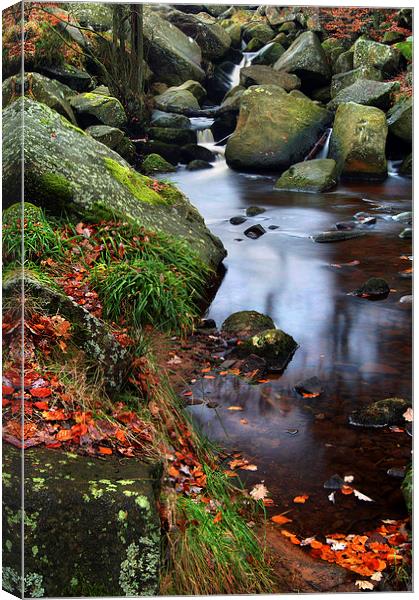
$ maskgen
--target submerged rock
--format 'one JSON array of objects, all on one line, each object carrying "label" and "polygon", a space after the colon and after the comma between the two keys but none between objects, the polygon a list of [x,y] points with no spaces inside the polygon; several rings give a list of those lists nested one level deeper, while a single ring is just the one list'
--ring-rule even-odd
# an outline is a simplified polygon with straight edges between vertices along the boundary
[{"label": "submerged rock", "polygon": [[266,233],[265,229],[262,225],[258,224],[257,225],[253,225],[244,231],[244,235],[252,239],[257,239]]},{"label": "submerged rock", "polygon": [[265,212],[266,212],[266,209],[262,207],[256,206],[251,206],[246,209],[246,215],[252,217],[256,216]]},{"label": "submerged rock", "polygon": [[275,325],[271,317],[255,311],[240,311],[230,315],[223,323],[221,327],[221,331],[235,337],[239,337],[239,338],[252,336],[268,329],[274,329]]},{"label": "submerged rock", "polygon": [[387,124],[385,115],[380,109],[351,102],[340,104],[336,112],[330,143],[329,158],[335,158],[340,174],[345,177],[372,180],[383,180],[387,175],[387,161],[385,152],[387,133]]},{"label": "submerged rock", "polygon": [[331,190],[336,185],[338,177],[336,163],[334,159],[314,159],[295,164],[282,174],[275,184],[275,189],[305,192],[323,192]]},{"label": "submerged rock", "polygon": [[286,367],[298,347],[298,345],[292,337],[283,331],[278,329],[269,329],[259,334],[257,334],[248,339],[234,349],[233,354],[241,358],[251,354],[255,354],[265,359],[268,371],[277,372],[282,372]]},{"label": "submerged rock", "polygon": [[247,221],[246,217],[239,215],[240,216],[235,216],[230,218],[229,222],[233,225],[239,225]]},{"label": "submerged rock", "polygon": [[338,230],[336,231],[332,231],[324,232],[311,236],[311,238],[314,242],[321,243],[337,242],[351,239],[364,236],[366,233],[359,231],[346,231]]},{"label": "submerged rock", "polygon": [[297,383],[294,388],[299,394],[305,397],[316,397],[320,396],[323,391],[323,387],[320,380],[317,376],[313,376]]},{"label": "submerged rock", "polygon": [[388,284],[384,279],[376,277],[372,277],[365,282],[362,286],[353,291],[353,295],[359,296],[364,298],[375,299],[379,299],[387,297],[390,292],[390,288]]},{"label": "submerged rock", "polygon": [[349,423],[354,426],[371,427],[384,427],[390,425],[401,425],[405,423],[403,415],[410,406],[411,408],[411,403],[406,400],[398,398],[389,398],[387,399],[374,402],[352,413],[349,417]]},{"label": "submerged rock", "polygon": [[16,596],[22,593],[20,544],[22,523],[21,486],[25,485],[25,534],[24,555],[25,565],[24,592],[26,597],[127,596],[153,596],[159,593],[161,529],[156,503],[160,485],[161,467],[159,463],[145,464],[133,458],[87,458],[68,452],[43,448],[27,448],[24,453],[24,481],[21,477],[22,451],[3,443],[3,508],[8,526],[7,536],[11,543],[5,545],[3,555],[3,587]]}]

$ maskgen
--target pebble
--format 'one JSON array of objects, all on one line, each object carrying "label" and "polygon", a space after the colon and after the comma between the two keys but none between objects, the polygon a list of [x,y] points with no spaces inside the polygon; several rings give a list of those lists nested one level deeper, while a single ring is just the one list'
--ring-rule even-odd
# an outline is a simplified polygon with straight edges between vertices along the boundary
[{"label": "pebble", "polygon": [[251,206],[246,209],[246,215],[249,216],[256,216],[256,215],[264,213],[266,210],[267,209],[255,206]]}]

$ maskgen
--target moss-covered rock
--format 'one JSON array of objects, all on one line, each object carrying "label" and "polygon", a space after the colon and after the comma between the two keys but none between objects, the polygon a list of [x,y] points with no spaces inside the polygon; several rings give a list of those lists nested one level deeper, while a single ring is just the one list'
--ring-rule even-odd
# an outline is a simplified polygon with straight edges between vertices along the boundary
[{"label": "moss-covered rock", "polygon": [[336,74],[332,78],[330,89],[332,99],[341,91],[354,83],[360,79],[365,79],[375,81],[382,81],[382,75],[380,71],[374,67],[369,66],[367,67],[361,67],[345,72]]},{"label": "moss-covered rock", "polygon": [[61,65],[55,65],[43,66],[40,69],[42,73],[51,79],[56,80],[69,87],[77,92],[82,92],[89,91],[93,86],[93,81],[90,75],[84,70],[65,63]]},{"label": "moss-covered rock", "polygon": [[274,30],[270,27],[268,23],[260,22],[254,22],[247,25],[243,28],[243,38],[247,43],[254,39],[256,39],[264,45],[270,41],[271,41],[275,34]]},{"label": "moss-covered rock", "polygon": [[185,90],[190,92],[197,100],[200,104],[204,100],[207,94],[206,90],[198,81],[189,80],[180,85],[170,88],[170,89],[174,91],[179,90]]},{"label": "moss-covered rock", "polygon": [[384,76],[390,76],[397,72],[400,64],[400,52],[396,49],[369,39],[363,38],[359,38],[355,43],[353,48],[354,52],[354,68],[371,66],[379,69]]},{"label": "moss-covered rock", "polygon": [[385,178],[387,174],[387,164],[385,150],[387,134],[387,126],[385,114],[379,108],[364,106],[351,102],[350,103],[340,104],[336,112],[330,144],[329,157],[336,160],[339,172],[344,176],[354,178],[380,180]]},{"label": "moss-covered rock", "polygon": [[285,49],[280,43],[276,42],[270,42],[261,49],[253,58],[251,62],[252,65],[266,65],[271,66],[285,53]]},{"label": "moss-covered rock", "polygon": [[189,129],[191,126],[190,120],[186,116],[179,114],[173,113],[169,113],[162,111],[158,110],[154,110],[151,117],[151,125],[157,127],[171,127],[176,128]]},{"label": "moss-covered rock", "polygon": [[96,124],[101,124],[119,128],[124,127],[128,121],[123,107],[119,100],[111,96],[106,96],[103,94],[96,94],[93,92],[87,92],[70,98],[70,105],[75,112],[80,123],[85,127]]},{"label": "moss-covered rock", "polygon": [[286,367],[298,347],[298,345],[294,339],[283,331],[278,329],[269,329],[253,336],[245,341],[232,352],[239,357],[245,357],[253,354],[261,357],[266,361],[268,370],[272,372],[282,372]]},{"label": "moss-covered rock", "polygon": [[414,466],[410,465],[407,471],[405,476],[401,487],[402,491],[409,514],[412,515],[413,497],[413,467]]},{"label": "moss-covered rock", "polygon": [[95,139],[112,149],[129,162],[134,160],[136,153],[135,145],[122,130],[115,127],[111,127],[106,125],[94,125],[87,128],[85,131]]},{"label": "moss-covered rock", "polygon": [[[3,468],[7,483],[3,488],[3,535],[5,540],[3,559],[3,588],[20,597],[22,584],[19,541],[23,519],[24,525],[24,579],[25,597],[153,596],[159,593],[160,545],[161,541],[160,524],[156,503],[161,473],[160,464],[147,465],[134,459],[90,459],[61,451],[36,448],[24,452],[24,481],[21,481],[21,450],[3,444]],[[25,510],[23,517],[19,493],[23,483]]]},{"label": "moss-covered rock", "polygon": [[250,310],[241,311],[231,314],[223,323],[221,327],[221,331],[235,337],[247,337],[255,335],[267,330],[268,329],[274,329],[275,325],[271,317],[258,312]]},{"label": "moss-covered rock", "polygon": [[338,176],[336,162],[332,159],[315,159],[295,164],[282,174],[275,184],[275,188],[281,190],[291,190],[305,192],[323,192],[331,190],[337,183]]},{"label": "moss-covered rock", "polygon": [[412,175],[412,153],[410,153],[403,161],[402,165],[400,167],[400,174],[402,175],[411,177]]},{"label": "moss-covered rock", "polygon": [[242,28],[240,24],[228,21],[229,24],[223,25],[221,21],[220,25],[223,26],[226,31],[229,35],[231,40],[231,45],[235,48],[239,48],[241,43],[241,38]]},{"label": "moss-covered rock", "polygon": [[273,85],[251,86],[243,94],[241,98],[240,112],[236,129],[233,134],[228,140],[225,153],[227,162],[232,168],[271,169],[283,170],[304,159],[307,154],[316,142],[330,119],[330,113],[308,99],[296,97],[286,93],[282,88]]},{"label": "moss-covered rock", "polygon": [[392,94],[399,88],[398,82],[387,82],[373,81],[366,79],[359,79],[352,84],[346,87],[339,92],[328,105],[329,110],[335,110],[339,104],[351,102],[367,106],[374,106],[385,111],[389,108]]},{"label": "moss-covered rock", "polygon": [[57,81],[48,78],[38,73],[26,73],[23,78],[19,75],[13,76],[4,81],[2,87],[2,103],[4,108],[16,100],[24,95],[45,104],[65,117],[75,125],[77,125],[76,118],[68,100],[74,93],[69,87]]},{"label": "moss-covered rock", "polygon": [[[153,181],[135,171],[116,153],[73,126],[60,115],[44,105],[25,98],[22,103],[13,103],[3,111],[3,192],[7,205],[21,200],[20,180],[16,176],[20,163],[20,144],[22,137],[22,108],[25,122],[25,189],[27,198],[55,213],[59,213],[64,209],[75,218],[83,218],[88,214],[100,213],[101,208],[124,216],[152,230],[159,230],[184,239],[197,251],[206,264],[216,267],[226,254],[220,240],[212,235],[206,227],[201,216],[180,191],[166,183],[157,192],[153,187]],[[51,178],[60,183],[60,189],[50,185]]]},{"label": "moss-covered rock", "polygon": [[246,88],[255,85],[275,85],[280,87],[287,91],[299,88],[301,84],[300,80],[296,75],[284,72],[279,72],[268,66],[262,65],[251,65],[253,66],[242,68],[240,71],[240,85]]},{"label": "moss-covered rock", "polygon": [[314,87],[326,84],[330,81],[331,75],[331,69],[324,50],[316,34],[310,31],[307,31],[299,36],[273,66],[277,71],[284,71],[295,74],[303,81],[303,87]]},{"label": "moss-covered rock", "polygon": [[142,163],[141,168],[142,172],[148,175],[156,173],[173,172],[177,170],[173,165],[157,154],[151,154],[146,156]]},{"label": "moss-covered rock", "polygon": [[394,135],[405,142],[411,143],[412,139],[412,134],[413,124],[412,120],[413,108],[413,103],[412,98],[402,98],[387,112],[387,123],[389,127],[389,131]]},{"label": "moss-covered rock", "polygon": [[400,425],[406,422],[403,415],[411,405],[409,401],[399,398],[388,398],[388,399],[376,401],[352,413],[349,417],[349,423],[355,426],[370,427],[383,427],[393,425]]},{"label": "moss-covered rock", "polygon": [[162,111],[169,112],[173,111],[175,112],[180,109],[188,109],[199,110],[200,106],[196,98],[189,90],[176,88],[169,88],[168,90],[154,97],[154,100],[156,108]]},{"label": "moss-covered rock", "polygon": [[67,4],[67,8],[71,15],[75,17],[79,24],[84,27],[89,27],[98,32],[104,32],[112,29],[113,15],[111,6],[105,3],[87,2],[80,3],[78,2],[70,2],[65,4]]},{"label": "moss-covered rock", "polygon": [[43,313],[50,315],[59,314],[71,323],[72,342],[85,352],[92,373],[95,374],[99,369],[106,377],[106,389],[113,394],[120,389],[123,382],[129,366],[129,355],[128,350],[119,344],[105,323],[93,316],[90,312],[67,296],[62,292],[53,281],[33,270],[26,269],[22,280],[22,272],[20,268],[6,274],[3,280],[3,296],[5,303],[12,303],[18,299],[23,285],[25,296],[25,305],[28,309],[34,307]]},{"label": "moss-covered rock", "polygon": [[382,278],[378,277],[371,277],[363,284],[352,293],[355,295],[371,299],[380,299],[388,296],[390,292],[390,288],[386,280]]},{"label": "moss-covered rock", "polygon": [[337,58],[333,66],[333,72],[336,74],[340,74],[348,72],[353,70],[353,60],[354,54],[353,50],[348,50],[341,53]]},{"label": "moss-covered rock", "polygon": [[196,143],[197,139],[196,131],[192,129],[180,129],[172,127],[171,128],[165,127],[151,127],[147,129],[150,139],[160,141],[166,143],[180,145],[185,145],[191,143]]},{"label": "moss-covered rock", "polygon": [[205,169],[213,168],[213,166],[210,162],[203,160],[198,159],[194,159],[187,164],[186,169],[190,171],[195,171]]}]

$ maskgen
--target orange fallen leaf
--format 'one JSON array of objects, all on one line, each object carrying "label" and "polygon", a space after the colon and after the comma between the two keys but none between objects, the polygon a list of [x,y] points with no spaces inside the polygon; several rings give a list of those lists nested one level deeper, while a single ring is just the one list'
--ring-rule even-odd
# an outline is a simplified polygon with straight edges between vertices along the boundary
[{"label": "orange fallen leaf", "polygon": [[243,409],[244,408],[240,406],[236,406],[232,405],[234,406],[229,406],[227,409],[227,410],[232,411],[242,411]]},{"label": "orange fallen leaf", "polygon": [[61,429],[56,435],[56,439],[59,441],[68,441],[72,439],[73,438],[73,434],[71,430],[72,429]]},{"label": "orange fallen leaf", "polygon": [[260,379],[256,382],[263,384],[264,383],[266,383],[270,381],[267,379]]},{"label": "orange fallen leaf", "polygon": [[107,455],[111,455],[112,453],[112,449],[107,447],[99,446],[98,449],[101,454]]},{"label": "orange fallen leaf", "polygon": [[241,419],[240,420],[240,424],[244,425],[248,424],[248,420],[244,418],[243,418]]},{"label": "orange fallen leaf", "polygon": [[207,379],[215,379],[215,376],[213,375],[204,375],[204,377],[202,378]]},{"label": "orange fallen leaf", "polygon": [[222,513],[220,510],[216,515],[213,520],[214,525],[215,524],[221,521],[222,519]]},{"label": "orange fallen leaf", "polygon": [[311,548],[315,549],[319,549],[323,547],[323,544],[320,542],[316,540],[312,540],[310,543]]},{"label": "orange fallen leaf", "polygon": [[292,520],[282,515],[274,515],[271,519],[273,522],[279,525],[281,525],[287,523],[292,522]]},{"label": "orange fallen leaf", "polygon": [[349,495],[353,493],[353,488],[347,485],[343,485],[341,488],[341,490],[342,494],[347,495]]},{"label": "orange fallen leaf", "polygon": [[273,506],[274,504],[274,503],[273,499],[269,498],[264,498],[263,501],[264,506]]},{"label": "orange fallen leaf", "polygon": [[33,388],[30,390],[30,394],[34,397],[39,398],[44,398],[50,396],[52,392],[50,388],[42,387],[38,387],[40,388]]},{"label": "orange fallen leaf", "polygon": [[177,477],[180,475],[180,471],[172,465],[168,468],[168,474],[172,477]]},{"label": "orange fallen leaf", "polygon": [[48,410],[49,406],[47,401],[37,401],[39,402],[34,402],[33,405],[36,408],[40,410]]},{"label": "orange fallen leaf", "polygon": [[211,369],[212,368],[209,367],[201,369],[202,374],[203,373],[207,373],[211,371]]},{"label": "orange fallen leaf", "polygon": [[309,497],[309,495],[303,495],[299,496],[296,496],[293,500],[294,503],[300,503],[302,504],[306,502],[306,501]]}]

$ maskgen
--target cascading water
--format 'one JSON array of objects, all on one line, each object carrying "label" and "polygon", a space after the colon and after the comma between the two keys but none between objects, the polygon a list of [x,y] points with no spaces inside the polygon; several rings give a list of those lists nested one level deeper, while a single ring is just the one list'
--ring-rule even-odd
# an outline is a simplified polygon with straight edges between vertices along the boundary
[{"label": "cascading water", "polygon": [[231,87],[230,89],[240,84],[240,70],[250,65],[254,57],[257,53],[256,52],[252,53],[248,52],[249,53],[244,53],[241,61],[237,66],[236,64],[230,75],[230,83]]},{"label": "cascading water", "polygon": [[211,129],[203,129],[205,130],[201,130],[197,131],[197,143],[201,145],[209,144],[213,144],[215,141]]},{"label": "cascading water", "polygon": [[325,133],[327,133],[324,145],[323,146],[316,157],[316,158],[320,159],[324,159],[328,157],[330,141],[331,136],[332,132],[332,128],[331,128]]}]

